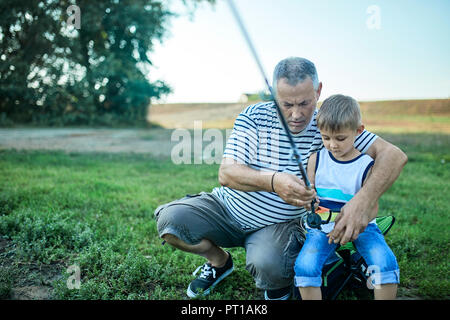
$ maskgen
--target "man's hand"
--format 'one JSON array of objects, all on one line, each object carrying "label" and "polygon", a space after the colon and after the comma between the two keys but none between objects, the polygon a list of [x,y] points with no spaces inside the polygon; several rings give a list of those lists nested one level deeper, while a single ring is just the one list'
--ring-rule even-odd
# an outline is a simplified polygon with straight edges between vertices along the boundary
[{"label": "man's hand", "polygon": [[359,191],[342,209],[335,221],[335,227],[329,234],[329,242],[333,241],[342,245],[357,238],[360,233],[365,229],[369,221],[377,217],[378,205],[378,201],[381,196],[394,182],[398,177],[408,158],[399,148],[378,137],[373,143],[367,151],[367,154],[371,156],[375,161],[370,174]]},{"label": "man's hand", "polygon": [[310,207],[312,200],[316,197],[316,193],[312,185],[310,190],[307,189],[303,181],[295,175],[281,172],[275,174],[273,182],[274,189],[277,194],[287,203],[295,206],[302,207]]},{"label": "man's hand", "polygon": [[360,233],[364,231],[370,221],[376,217],[378,212],[378,203],[372,205],[367,201],[356,196],[342,207],[341,211],[335,220],[335,224],[334,228],[327,236],[329,239],[329,243],[339,243],[344,246],[347,242],[356,240]]},{"label": "man's hand", "polygon": [[[316,211],[317,209],[318,208],[320,204],[320,200],[318,198],[316,193],[315,199],[314,208]],[[311,211],[311,203],[313,202],[310,202],[304,206],[307,211]]]}]

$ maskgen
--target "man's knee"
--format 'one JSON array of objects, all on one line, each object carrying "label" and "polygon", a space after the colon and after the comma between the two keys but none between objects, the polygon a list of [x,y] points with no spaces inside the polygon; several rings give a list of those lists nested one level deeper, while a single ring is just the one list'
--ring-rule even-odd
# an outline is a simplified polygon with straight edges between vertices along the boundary
[{"label": "man's knee", "polygon": [[159,210],[156,215],[157,224],[157,228],[159,236],[171,244],[175,243],[185,243],[191,245],[198,243],[201,239],[194,239],[190,230],[188,217],[188,213],[184,209],[182,205],[171,205],[173,206],[168,206]]},{"label": "man's knee", "polygon": [[169,244],[176,247],[185,246],[187,246],[187,244],[174,235],[169,233],[164,233],[166,234],[161,235],[162,240],[163,239]]},{"label": "man's knee", "polygon": [[191,230],[190,229],[192,222],[192,218],[185,206],[181,205],[172,205],[164,208],[157,214],[157,227],[159,236],[172,246],[183,251],[198,254],[202,254],[210,250],[213,245],[213,243],[207,239],[203,239]]},{"label": "man's knee", "polygon": [[254,273],[259,272],[266,274],[271,274],[275,275],[277,274],[281,274],[281,268],[279,258],[278,261],[274,261],[275,259],[271,255],[267,254],[262,253],[260,254],[254,254],[251,256],[247,256],[247,260],[246,267],[250,273]]},{"label": "man's knee", "polygon": [[258,249],[253,248],[252,252],[247,252],[246,268],[253,277],[254,277],[257,287],[261,289],[276,289],[288,286],[292,282],[293,272],[288,274],[284,263],[285,257],[281,256],[282,253],[272,251],[266,247],[262,246]]},{"label": "man's knee", "polygon": [[207,239],[203,239],[197,244],[188,244],[180,239],[174,235],[169,233],[166,233],[161,236],[164,240],[172,246],[178,249],[186,252],[193,253],[201,255],[206,253],[210,250],[211,250],[214,245],[212,242]]}]

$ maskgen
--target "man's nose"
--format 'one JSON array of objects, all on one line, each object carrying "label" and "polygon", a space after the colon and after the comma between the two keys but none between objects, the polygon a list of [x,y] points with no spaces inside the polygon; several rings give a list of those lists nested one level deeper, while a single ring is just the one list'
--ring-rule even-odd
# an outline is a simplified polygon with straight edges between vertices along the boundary
[{"label": "man's nose", "polygon": [[304,117],[303,113],[301,108],[297,106],[294,106],[293,109],[292,113],[292,117],[295,119],[300,119]]}]

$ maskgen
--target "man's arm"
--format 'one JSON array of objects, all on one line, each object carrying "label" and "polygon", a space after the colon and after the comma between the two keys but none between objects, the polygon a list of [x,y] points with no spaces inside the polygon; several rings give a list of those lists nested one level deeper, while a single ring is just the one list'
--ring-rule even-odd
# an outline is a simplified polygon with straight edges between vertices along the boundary
[{"label": "man's arm", "polygon": [[342,209],[335,221],[336,223],[334,229],[329,233],[330,241],[332,240],[336,243],[344,244],[357,238],[360,233],[364,231],[369,222],[377,216],[377,210],[374,210],[380,197],[393,184],[400,174],[408,159],[406,155],[397,147],[378,137],[369,148],[367,152],[375,161],[373,166],[371,175],[367,179],[364,185],[360,190]]},{"label": "man's arm", "polygon": [[264,172],[251,168],[244,164],[239,163],[232,159],[224,157],[219,169],[218,178],[221,185],[237,190],[250,192],[253,191],[265,191],[272,192],[272,176],[275,172]]},{"label": "man's arm", "polygon": [[[219,183],[223,186],[242,191],[250,192],[253,191],[264,191],[271,192],[275,191],[285,202],[295,206],[302,207],[309,204],[315,195],[315,190],[307,190],[303,181],[294,175],[281,172],[267,172],[256,170],[244,164],[239,163],[232,159],[224,157],[219,170]],[[272,177],[273,179],[273,190],[272,189]]]}]

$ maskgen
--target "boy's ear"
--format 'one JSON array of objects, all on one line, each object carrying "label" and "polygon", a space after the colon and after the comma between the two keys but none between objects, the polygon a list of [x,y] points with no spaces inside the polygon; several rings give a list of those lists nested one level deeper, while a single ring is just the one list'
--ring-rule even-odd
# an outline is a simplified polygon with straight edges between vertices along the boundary
[{"label": "boy's ear", "polygon": [[362,133],[363,132],[365,128],[364,124],[361,124],[357,129],[357,133],[358,135]]}]

